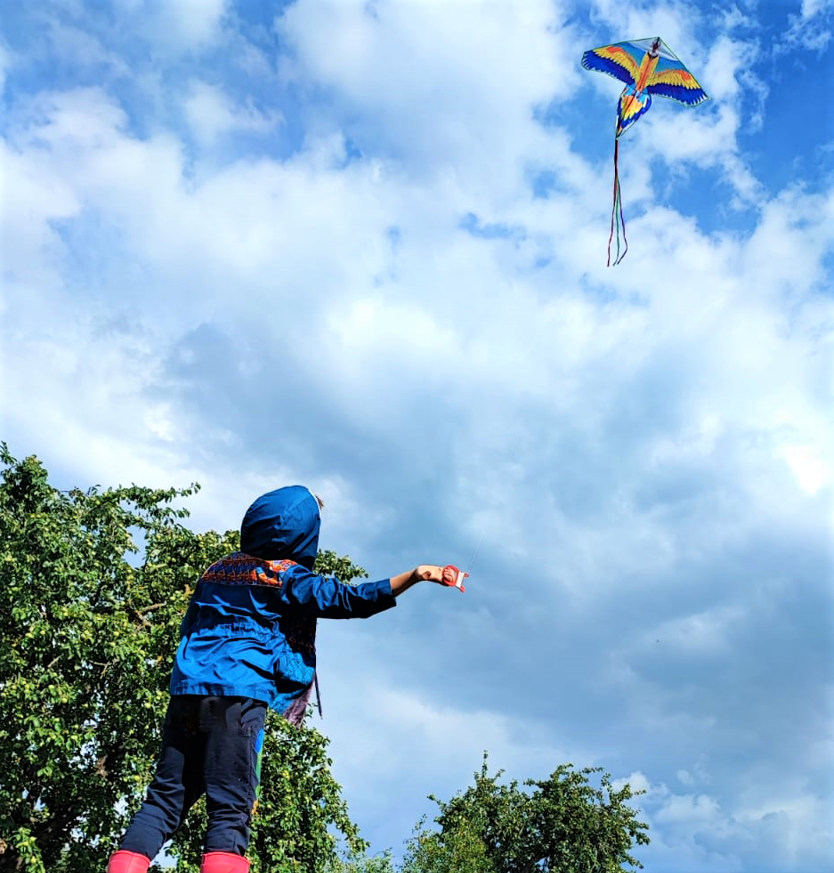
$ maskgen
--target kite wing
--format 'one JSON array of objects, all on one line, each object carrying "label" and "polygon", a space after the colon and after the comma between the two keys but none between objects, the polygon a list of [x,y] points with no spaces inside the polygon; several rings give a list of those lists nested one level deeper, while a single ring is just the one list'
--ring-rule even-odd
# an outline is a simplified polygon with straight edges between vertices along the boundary
[{"label": "kite wing", "polygon": [[669,61],[664,57],[660,57],[656,68],[647,84],[646,91],[651,94],[666,97],[687,105],[694,106],[706,101],[709,97],[694,77],[683,64],[678,61]]},{"label": "kite wing", "polygon": [[633,42],[622,42],[584,51],[581,64],[585,69],[607,73],[617,79],[629,85],[634,85],[637,80],[640,65],[646,50],[640,48]]}]

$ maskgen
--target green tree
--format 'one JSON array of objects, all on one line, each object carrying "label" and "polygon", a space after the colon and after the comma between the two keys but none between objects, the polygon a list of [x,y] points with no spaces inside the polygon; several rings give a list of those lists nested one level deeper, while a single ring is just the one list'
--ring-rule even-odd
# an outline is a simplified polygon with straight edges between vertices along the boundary
[{"label": "green tree", "polygon": [[552,873],[621,873],[627,866],[639,868],[643,865],[630,854],[633,844],[648,844],[647,825],[637,820],[637,813],[627,802],[641,792],[633,792],[628,784],[615,791],[607,773],[602,774],[597,788],[589,781],[601,768],[586,768],[578,772],[569,764],[559,766],[546,781],[525,781],[526,791],[515,782],[500,784],[501,772],[489,776],[486,754],[481,772],[475,774],[474,785],[447,803],[433,797],[440,810],[436,820],[440,830],[429,830],[422,821],[408,847],[401,873],[532,873],[537,870]]},{"label": "green tree", "polygon": [[340,858],[327,867],[326,873],[396,873],[390,852],[385,852],[372,856],[368,856],[363,853],[349,853],[346,857]]},{"label": "green tree", "polygon": [[[0,872],[25,870],[34,873],[85,873],[104,869],[106,859],[143,796],[159,746],[161,722],[180,622],[196,580],[207,565],[239,545],[237,531],[194,533],[180,522],[189,513],[175,505],[198,488],[158,490],[139,487],[61,491],[49,484],[47,470],[35,456],[18,462],[3,443],[0,447],[0,677],[0,760],[5,762],[0,787]],[[297,729],[271,717],[265,753],[262,793],[251,854],[254,871],[319,871],[339,859],[333,829],[342,834],[350,850],[360,854],[365,848],[329,769],[326,738],[313,729]],[[202,835],[198,813],[173,844],[181,870],[197,870]],[[367,575],[347,559],[330,552],[319,555],[319,568],[353,576]]]}]

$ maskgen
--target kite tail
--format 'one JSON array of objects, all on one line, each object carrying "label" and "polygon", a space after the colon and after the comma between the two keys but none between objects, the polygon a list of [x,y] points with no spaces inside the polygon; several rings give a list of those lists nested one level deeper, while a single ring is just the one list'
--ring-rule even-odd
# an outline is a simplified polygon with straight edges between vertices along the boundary
[{"label": "kite tail", "polygon": [[[628,244],[626,236],[625,225],[622,209],[621,192],[618,169],[618,153],[619,139],[615,137],[613,199],[610,230],[608,245],[608,261],[607,266],[612,266],[611,257],[612,242],[616,231],[616,252],[613,264],[615,266],[623,260],[628,250]],[[622,235],[623,246],[621,251],[621,237]]]}]

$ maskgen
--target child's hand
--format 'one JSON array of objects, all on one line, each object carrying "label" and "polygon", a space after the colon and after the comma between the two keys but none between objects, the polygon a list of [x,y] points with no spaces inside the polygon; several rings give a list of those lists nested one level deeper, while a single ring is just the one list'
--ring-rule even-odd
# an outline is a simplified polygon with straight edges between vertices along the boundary
[{"label": "child's hand", "polygon": [[451,565],[442,566],[438,565],[420,565],[411,571],[392,577],[390,581],[392,593],[396,597],[419,582],[431,582],[446,586],[456,587],[465,592],[462,581],[467,575]]},{"label": "child's hand", "polygon": [[430,581],[450,587],[457,587],[461,592],[465,592],[463,581],[468,575],[452,565],[441,566],[433,565],[422,565],[414,571],[422,581]]},{"label": "child's hand", "polygon": [[415,569],[414,574],[420,581],[428,581],[440,584],[445,584],[443,578],[444,567],[436,565],[420,565]]},{"label": "child's hand", "polygon": [[463,580],[469,576],[469,572],[463,572],[453,565],[448,565],[443,568],[442,577],[443,584],[452,587],[458,588],[463,594],[466,590],[463,584]]}]

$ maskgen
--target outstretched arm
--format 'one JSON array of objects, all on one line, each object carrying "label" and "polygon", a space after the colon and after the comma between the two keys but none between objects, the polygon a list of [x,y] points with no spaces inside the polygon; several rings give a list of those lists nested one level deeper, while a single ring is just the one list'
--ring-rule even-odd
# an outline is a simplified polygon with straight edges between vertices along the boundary
[{"label": "outstretched arm", "polygon": [[444,568],[437,565],[421,565],[410,571],[391,577],[390,581],[392,593],[396,597],[419,582],[426,581],[443,584],[442,574]]},{"label": "outstretched arm", "polygon": [[331,577],[320,576],[297,566],[292,567],[283,574],[284,584],[276,593],[286,603],[299,607],[309,614],[327,618],[365,618],[394,606],[396,597],[418,582],[428,581],[442,584],[443,567],[435,565],[420,565],[415,569],[388,579],[351,585],[346,585]]}]

